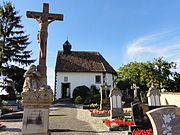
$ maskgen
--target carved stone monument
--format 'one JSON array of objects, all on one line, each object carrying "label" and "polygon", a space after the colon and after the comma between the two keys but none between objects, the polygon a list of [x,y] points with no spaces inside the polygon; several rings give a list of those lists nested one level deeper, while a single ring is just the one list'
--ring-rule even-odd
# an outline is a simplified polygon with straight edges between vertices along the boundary
[{"label": "carved stone monument", "polygon": [[110,96],[109,94],[110,100],[110,106],[111,108],[110,113],[110,117],[113,118],[123,116],[122,101],[122,94],[121,90],[120,90],[117,88],[113,88],[110,92]]},{"label": "carved stone monument", "polygon": [[47,80],[46,71],[47,70],[46,63],[46,56],[47,46],[48,30],[48,25],[52,22],[56,20],[63,21],[63,15],[61,14],[55,14],[49,13],[49,4],[47,3],[43,3],[43,12],[37,12],[27,11],[26,15],[27,15],[28,18],[32,18],[36,20],[38,23],[40,27],[40,30],[38,32],[38,36],[37,34],[38,39],[37,39],[40,46],[39,61],[39,65],[37,66],[38,70],[41,74],[41,77],[42,85],[46,85],[47,84]]},{"label": "carved stone monument", "polygon": [[152,110],[147,112],[147,114],[151,122],[153,129],[153,131],[154,135],[180,135],[180,108],[178,107],[164,107],[155,109]]},{"label": "carved stone monument", "polygon": [[47,135],[49,134],[48,130],[49,126],[49,106],[51,105],[53,97],[52,89],[47,85],[46,66],[46,55],[47,43],[48,29],[48,25],[52,22],[56,20],[63,20],[63,15],[61,14],[50,14],[49,11],[49,6],[46,2],[43,5],[43,11],[42,13],[38,12],[35,12],[27,11],[27,17],[36,19],[40,26],[40,30],[38,32],[38,43],[40,44],[39,65],[36,67],[35,65],[31,65],[29,69],[26,71],[24,75],[25,79],[23,87],[22,97],[23,101],[22,101],[24,108],[23,120],[22,131],[22,135],[29,135],[33,134],[38,135]]}]

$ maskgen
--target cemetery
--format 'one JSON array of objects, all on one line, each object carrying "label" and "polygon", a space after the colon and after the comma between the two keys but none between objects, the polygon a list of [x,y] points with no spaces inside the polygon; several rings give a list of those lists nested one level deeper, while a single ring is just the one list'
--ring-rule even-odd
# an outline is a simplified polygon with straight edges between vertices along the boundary
[{"label": "cemetery", "polygon": [[[35,135],[77,134],[110,134],[114,135],[118,134],[123,135],[180,135],[180,94],[176,91],[172,91],[180,85],[175,85],[178,78],[178,73],[171,72],[174,63],[169,63],[160,58],[156,59],[152,62],[132,62],[119,68],[119,71],[115,71],[111,66],[99,52],[91,51],[72,51],[72,46],[67,39],[63,45],[63,50],[57,52],[55,71],[55,89],[51,88],[47,81],[48,75],[48,70],[47,61],[48,55],[47,50],[48,42],[48,25],[55,21],[64,21],[64,14],[53,13],[49,12],[49,3],[43,3],[43,8],[42,12],[32,11],[26,11],[26,17],[30,20],[35,20],[40,26],[37,37],[37,41],[39,45],[39,60],[37,65],[33,64],[34,60],[26,61],[30,63],[28,69],[21,73],[23,85],[19,95],[14,93],[15,97],[11,96],[10,94],[6,97],[0,95],[0,134]],[[165,84],[172,74],[176,77],[172,86]],[[11,4],[7,2],[4,6],[11,8]],[[160,69],[159,65],[165,63]],[[29,43],[25,42],[23,45]],[[29,52],[22,52],[26,54]],[[165,92],[169,90],[171,92]],[[26,39],[21,40],[26,41]]]}]

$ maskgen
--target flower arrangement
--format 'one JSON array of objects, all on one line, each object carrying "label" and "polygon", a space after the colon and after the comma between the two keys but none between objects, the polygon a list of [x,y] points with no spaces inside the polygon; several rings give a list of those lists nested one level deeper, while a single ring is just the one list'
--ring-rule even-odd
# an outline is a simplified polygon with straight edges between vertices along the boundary
[{"label": "flower arrangement", "polygon": [[94,109],[99,107],[99,105],[97,104],[90,104],[88,105],[83,105],[83,109]]},{"label": "flower arrangement", "polygon": [[152,129],[148,129],[144,130],[137,129],[135,130],[134,130],[130,133],[133,135],[153,135],[153,130]]},{"label": "flower arrangement", "polygon": [[101,114],[110,113],[110,111],[108,110],[102,110],[94,109],[90,109],[90,112],[94,114]]},{"label": "flower arrangement", "polygon": [[132,121],[128,121],[114,120],[108,120],[104,122],[106,123],[105,124],[110,127],[124,126],[133,125],[134,125],[134,122]]},{"label": "flower arrangement", "polygon": [[3,114],[12,113],[13,112],[13,108],[1,108],[2,115]]}]

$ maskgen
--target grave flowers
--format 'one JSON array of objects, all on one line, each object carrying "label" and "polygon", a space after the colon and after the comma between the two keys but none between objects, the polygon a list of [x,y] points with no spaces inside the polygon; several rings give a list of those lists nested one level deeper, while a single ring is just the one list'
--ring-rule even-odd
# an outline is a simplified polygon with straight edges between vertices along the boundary
[{"label": "grave flowers", "polygon": [[107,120],[103,123],[109,128],[110,131],[123,131],[128,130],[128,126],[130,125],[134,125],[134,122],[133,121],[129,121],[115,120]]},{"label": "grave flowers", "polygon": [[110,111],[108,110],[102,110],[94,109],[90,109],[91,115],[91,116],[96,117],[106,117],[110,115]]},{"label": "grave flowers", "polygon": [[116,124],[119,126],[125,126],[134,125],[134,122],[132,121],[128,121],[114,120],[108,120],[104,123],[108,126],[111,127],[111,125],[115,123]]},{"label": "grave flowers", "polygon": [[154,130],[150,129],[143,130],[136,129],[132,131],[131,134],[134,135],[153,135],[153,131]]},{"label": "grave flowers", "polygon": [[83,105],[83,109],[95,109],[99,107],[99,105],[97,104],[90,104],[88,105]]}]

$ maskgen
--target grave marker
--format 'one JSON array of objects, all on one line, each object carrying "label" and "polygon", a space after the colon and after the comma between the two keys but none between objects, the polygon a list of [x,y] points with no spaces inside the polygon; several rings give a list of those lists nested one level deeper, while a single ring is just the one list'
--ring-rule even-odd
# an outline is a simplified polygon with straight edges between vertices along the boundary
[{"label": "grave marker", "polygon": [[153,85],[152,83],[152,85],[149,89],[148,94],[147,92],[148,104],[150,106],[160,106],[161,105],[160,101],[160,97],[161,95],[159,89],[155,88]]},{"label": "grave marker", "polygon": [[109,94],[110,100],[110,109],[111,107],[110,113],[110,117],[113,118],[123,116],[122,101],[122,94],[121,90],[120,90],[117,88],[113,88],[110,92],[110,96]]},{"label": "grave marker", "polygon": [[178,107],[162,107],[164,108],[160,108],[154,109],[152,110],[147,112],[147,114],[151,122],[153,129],[153,131],[154,135],[180,135],[180,108]]}]

